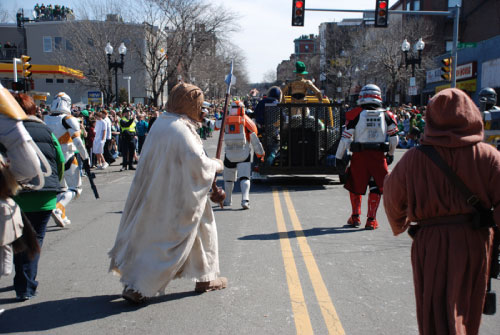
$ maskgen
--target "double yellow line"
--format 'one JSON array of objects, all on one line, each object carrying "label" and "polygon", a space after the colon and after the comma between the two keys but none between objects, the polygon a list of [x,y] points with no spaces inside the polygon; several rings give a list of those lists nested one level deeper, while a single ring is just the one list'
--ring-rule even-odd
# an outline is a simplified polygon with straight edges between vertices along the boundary
[{"label": "double yellow line", "polygon": [[[291,302],[293,311],[297,334],[313,334],[313,330],[298,273],[293,253],[287,231],[278,191],[273,188],[273,196],[277,226],[279,234],[282,253]],[[282,193],[283,193],[285,201],[292,224],[313,288],[329,334],[346,334],[339,319],[311,250],[308,244],[299,220],[288,192],[285,188]]]}]

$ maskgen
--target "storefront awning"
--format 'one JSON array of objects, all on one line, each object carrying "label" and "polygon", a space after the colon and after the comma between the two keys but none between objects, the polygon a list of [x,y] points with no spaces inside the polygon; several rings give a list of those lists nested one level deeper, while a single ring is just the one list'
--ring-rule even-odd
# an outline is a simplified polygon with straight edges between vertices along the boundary
[{"label": "storefront awning", "polygon": [[[85,78],[82,71],[70,68],[65,66],[59,65],[51,65],[33,64],[30,70],[32,73],[32,78],[59,78],[64,79],[66,78],[83,79]],[[13,78],[13,72],[14,72],[12,63],[0,63],[0,76],[4,78]],[[18,78],[22,78],[22,65],[18,64],[17,68]]]}]

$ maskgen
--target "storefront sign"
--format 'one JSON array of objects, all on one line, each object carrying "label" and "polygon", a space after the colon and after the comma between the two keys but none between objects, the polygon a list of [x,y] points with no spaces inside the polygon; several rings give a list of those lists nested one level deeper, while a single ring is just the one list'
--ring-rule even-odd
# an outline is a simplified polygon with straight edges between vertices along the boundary
[{"label": "storefront sign", "polygon": [[[460,81],[462,82],[457,82],[456,87],[464,91],[471,92],[469,93],[473,93],[476,91],[477,87],[477,79],[469,79],[471,80]],[[438,86],[435,89],[435,93],[437,93],[444,89],[452,87],[450,83],[444,85]]]},{"label": "storefront sign", "polygon": [[470,63],[469,63],[457,66],[456,73],[456,80],[461,80],[471,78],[476,76],[476,62],[472,62]]}]

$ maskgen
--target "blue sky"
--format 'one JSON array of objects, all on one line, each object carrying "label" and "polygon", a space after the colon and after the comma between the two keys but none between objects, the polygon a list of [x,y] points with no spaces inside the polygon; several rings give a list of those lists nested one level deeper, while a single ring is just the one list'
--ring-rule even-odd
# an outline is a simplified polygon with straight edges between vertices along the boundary
[{"label": "blue sky", "polygon": [[[275,71],[278,64],[283,60],[288,59],[293,52],[293,40],[301,35],[318,34],[318,26],[322,22],[340,21],[344,18],[353,17],[362,17],[361,13],[305,12],[305,27],[291,27],[292,0],[218,0],[217,2],[223,4],[234,12],[241,27],[241,31],[232,35],[233,42],[242,50],[247,61],[246,65],[250,81],[255,82],[261,81],[264,74],[270,70]],[[374,9],[376,0],[352,0],[348,1],[332,0],[306,0],[306,8],[353,9]],[[3,8],[10,11],[16,8],[33,8],[36,3],[42,3],[41,1],[23,0],[1,0]],[[45,1],[44,4],[58,4],[67,6],[71,8],[79,0],[60,0],[58,1]],[[390,4],[396,1],[392,0]]]}]

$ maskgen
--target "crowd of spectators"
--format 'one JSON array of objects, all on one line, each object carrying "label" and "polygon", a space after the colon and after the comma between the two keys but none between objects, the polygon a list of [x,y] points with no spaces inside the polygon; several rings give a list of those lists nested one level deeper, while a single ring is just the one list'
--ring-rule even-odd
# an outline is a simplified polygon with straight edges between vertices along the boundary
[{"label": "crowd of spectators", "polygon": [[[159,114],[159,108],[138,105],[124,105],[117,108],[103,105],[99,106],[93,106],[87,105],[83,108],[77,106],[73,106],[72,111],[72,115],[80,119],[82,139],[84,142],[88,152],[91,157],[91,168],[104,169],[116,161],[122,154],[122,130],[120,124],[120,120],[124,117],[125,111],[129,111],[129,118],[135,122],[136,128],[136,133],[133,139],[135,148],[133,155],[133,164],[137,163],[142,146],[152,125]],[[50,113],[50,108],[42,103],[37,108],[37,116],[42,119]],[[104,142],[104,146],[102,152],[94,150],[100,146],[95,145],[98,142]]]},{"label": "crowd of spectators", "polygon": [[397,122],[399,133],[398,132],[399,140],[398,147],[403,149],[410,148],[420,144],[420,140],[423,136],[425,125],[425,115],[426,107],[419,107],[410,105],[402,105],[401,107],[391,108],[391,111],[395,117]]},{"label": "crowd of spectators", "polygon": [[67,20],[68,17],[73,15],[73,10],[63,5],[56,5],[52,6],[52,4],[47,5],[47,6],[42,3],[40,6],[37,2],[34,8],[36,15],[35,21],[56,21]]}]

